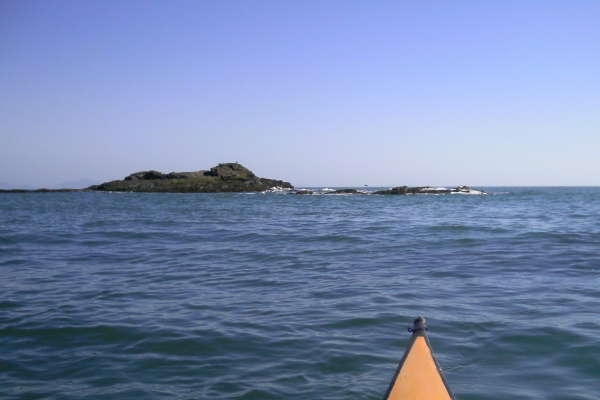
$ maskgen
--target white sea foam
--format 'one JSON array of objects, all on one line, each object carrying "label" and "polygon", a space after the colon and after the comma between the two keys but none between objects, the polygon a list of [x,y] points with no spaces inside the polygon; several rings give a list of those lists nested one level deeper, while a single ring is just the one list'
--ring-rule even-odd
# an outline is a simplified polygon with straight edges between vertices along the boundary
[{"label": "white sea foam", "polygon": [[480,195],[487,194],[483,191],[475,189],[469,189],[471,188],[467,189],[459,189],[458,191],[452,192],[450,193],[452,194],[456,194],[475,195]]},{"label": "white sea foam", "polygon": [[276,186],[277,187],[273,187],[268,190],[267,190],[263,193],[272,192],[287,192],[291,190],[293,190],[292,189]]}]

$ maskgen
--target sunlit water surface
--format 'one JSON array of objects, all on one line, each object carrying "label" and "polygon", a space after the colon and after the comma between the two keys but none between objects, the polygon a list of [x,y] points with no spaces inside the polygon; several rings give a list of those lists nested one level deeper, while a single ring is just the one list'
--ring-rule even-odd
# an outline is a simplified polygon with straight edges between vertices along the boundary
[{"label": "sunlit water surface", "polygon": [[493,195],[343,196],[299,196],[275,194],[169,194],[58,193],[0,194],[0,399],[292,399],[299,400],[382,399],[410,336],[406,329],[417,315],[427,316],[430,339],[456,397],[462,400],[509,399],[600,399],[600,188],[486,188]]}]

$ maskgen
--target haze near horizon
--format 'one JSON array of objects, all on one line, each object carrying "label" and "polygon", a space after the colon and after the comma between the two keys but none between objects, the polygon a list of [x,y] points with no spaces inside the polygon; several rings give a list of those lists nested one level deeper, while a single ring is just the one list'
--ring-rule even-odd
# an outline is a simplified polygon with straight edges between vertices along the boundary
[{"label": "haze near horizon", "polygon": [[137,171],[154,169],[164,172],[208,169],[222,162],[239,162],[261,177],[286,180],[297,186],[377,186],[420,185],[521,186],[600,185],[600,73],[600,3],[595,1],[450,2],[338,1],[311,2],[243,1],[26,1],[0,3],[0,183],[23,187],[54,187],[64,182],[111,181]]}]

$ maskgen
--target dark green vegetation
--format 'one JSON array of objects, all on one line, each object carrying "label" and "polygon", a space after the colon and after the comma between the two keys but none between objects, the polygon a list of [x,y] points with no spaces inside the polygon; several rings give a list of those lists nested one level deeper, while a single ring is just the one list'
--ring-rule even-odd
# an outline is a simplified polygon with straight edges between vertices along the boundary
[{"label": "dark green vegetation", "polygon": [[134,173],[128,176],[123,180],[117,180],[90,187],[86,190],[129,192],[161,192],[184,193],[243,192],[264,191],[275,187],[294,188],[289,182],[257,177],[252,171],[237,163],[224,163],[207,170],[188,172],[174,172],[166,174],[153,170]]}]

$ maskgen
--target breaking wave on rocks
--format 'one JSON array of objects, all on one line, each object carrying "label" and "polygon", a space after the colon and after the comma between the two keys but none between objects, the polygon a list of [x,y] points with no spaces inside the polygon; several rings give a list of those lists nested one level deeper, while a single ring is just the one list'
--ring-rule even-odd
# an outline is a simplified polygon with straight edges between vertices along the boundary
[{"label": "breaking wave on rocks", "polygon": [[455,188],[437,187],[417,187],[413,188],[403,187],[392,188],[378,187],[369,188],[361,187],[346,188],[346,187],[333,188],[325,187],[312,187],[291,189],[287,188],[275,187],[263,193],[293,194],[308,195],[398,195],[433,195],[454,194],[481,195],[490,194],[482,190],[470,188],[466,186],[460,186]]}]

